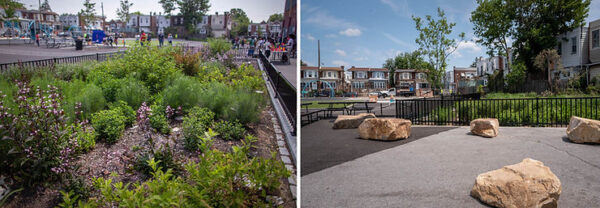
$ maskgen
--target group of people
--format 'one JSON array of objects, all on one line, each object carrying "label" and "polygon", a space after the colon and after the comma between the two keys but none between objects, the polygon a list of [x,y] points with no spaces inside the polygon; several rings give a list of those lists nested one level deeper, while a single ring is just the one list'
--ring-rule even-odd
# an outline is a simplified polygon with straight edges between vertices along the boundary
[{"label": "group of people", "polygon": [[[140,42],[141,46],[144,46],[144,43],[147,42],[147,45],[150,45],[152,39],[152,35],[148,33],[143,32],[140,34],[136,34],[136,43]],[[157,37],[159,42],[159,46],[161,47],[164,45],[164,41],[165,37],[164,33],[159,33]],[[173,36],[170,32],[167,37],[168,42],[172,47]],[[177,34],[175,34],[175,38],[177,38]]]},{"label": "group of people", "polygon": [[255,50],[264,51],[266,57],[269,58],[272,51],[281,50],[289,53],[284,53],[282,56],[283,61],[287,61],[287,60],[291,54],[295,53],[296,45],[293,35],[289,35],[285,40],[280,42],[276,42],[276,40],[272,38],[259,38],[251,37],[247,39],[245,38],[235,38],[231,39],[231,43],[234,49],[241,48],[248,49],[248,56],[253,56]]}]

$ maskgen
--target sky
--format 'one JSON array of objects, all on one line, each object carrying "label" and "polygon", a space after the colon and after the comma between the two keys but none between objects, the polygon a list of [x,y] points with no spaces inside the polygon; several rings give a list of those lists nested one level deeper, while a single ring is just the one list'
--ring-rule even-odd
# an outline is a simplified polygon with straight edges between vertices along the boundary
[{"label": "sky", "polygon": [[[301,0],[301,35],[302,61],[311,66],[318,65],[317,40],[320,40],[321,50],[321,66],[343,66],[347,69],[352,66],[361,67],[382,67],[385,60],[393,57],[401,52],[411,52],[419,48],[415,41],[418,35],[412,16],[420,16],[431,15],[437,18],[437,8],[439,7],[444,10],[449,21],[456,23],[450,38],[459,39],[458,35],[461,31],[465,33],[465,40],[460,43],[456,51],[449,57],[447,70],[451,70],[453,66],[460,67],[468,67],[474,62],[475,58],[481,56],[486,57],[487,47],[475,43],[473,25],[469,20],[471,12],[476,9],[477,5],[474,0],[420,0],[416,1],[400,0],[373,0],[369,1],[359,0],[330,1],[314,0]],[[590,7],[590,14],[586,21],[600,19],[600,0],[593,0]]]},{"label": "sky", "polygon": [[[246,13],[250,20],[254,22],[259,22],[264,20],[268,20],[269,16],[275,13],[283,13],[284,9],[285,0],[210,0],[211,7],[210,8],[208,14],[213,14],[218,11],[221,15],[224,11],[228,11],[232,8],[242,8]],[[82,9],[84,0],[48,0],[52,10],[58,14],[69,13],[75,14]],[[159,0],[129,0],[134,5],[130,8],[130,12],[140,11],[144,14],[148,14],[151,12],[159,13],[164,11],[158,1]],[[117,19],[116,11],[120,6],[120,0],[91,0],[92,3],[96,3],[96,10],[98,15],[101,15],[101,1],[104,5],[104,13],[108,20]],[[17,0],[24,4],[27,9],[37,9],[39,4],[37,0]],[[42,4],[44,0],[40,0]],[[177,9],[174,13],[178,13]]]}]

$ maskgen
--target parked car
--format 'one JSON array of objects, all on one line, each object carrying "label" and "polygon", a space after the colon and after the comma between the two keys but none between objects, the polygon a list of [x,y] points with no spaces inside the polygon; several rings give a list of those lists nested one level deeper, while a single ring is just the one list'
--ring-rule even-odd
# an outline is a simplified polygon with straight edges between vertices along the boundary
[{"label": "parked car", "polygon": [[332,91],[326,90],[322,90],[324,91],[320,91],[317,96],[318,97],[330,97],[332,93],[330,92]]},{"label": "parked car", "polygon": [[356,92],[345,92],[344,94],[343,92],[343,97],[357,97],[358,95],[358,93]]},{"label": "parked car", "polygon": [[391,89],[381,91],[378,93],[381,95],[379,96],[384,98],[392,96],[396,96],[396,89],[394,88],[389,88]]}]

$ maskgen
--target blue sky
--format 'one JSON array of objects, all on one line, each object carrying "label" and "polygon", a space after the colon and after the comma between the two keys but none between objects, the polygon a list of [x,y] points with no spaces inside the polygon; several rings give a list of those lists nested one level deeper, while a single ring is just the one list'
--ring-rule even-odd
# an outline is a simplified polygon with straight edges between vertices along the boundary
[{"label": "blue sky", "polygon": [[[482,56],[486,57],[486,47],[475,43],[472,24],[469,20],[470,14],[477,6],[474,0],[420,0],[416,1],[402,0],[340,0],[334,1],[312,0],[301,0],[301,38],[302,60],[312,66],[317,66],[317,40],[321,41],[321,63],[325,66],[338,66],[343,65],[347,68],[352,66],[361,67],[381,67],[386,59],[392,57],[401,52],[410,52],[419,48],[415,41],[418,34],[415,28],[415,24],[411,17],[412,15],[422,17],[429,15],[437,17],[437,7],[442,8],[450,21],[456,24],[450,37],[458,39],[458,34],[463,31],[466,35],[464,41],[460,43],[457,50],[449,57],[447,70],[454,66],[466,67],[470,65],[476,57]],[[594,20],[600,18],[600,0],[593,0],[590,9],[588,20]]]}]

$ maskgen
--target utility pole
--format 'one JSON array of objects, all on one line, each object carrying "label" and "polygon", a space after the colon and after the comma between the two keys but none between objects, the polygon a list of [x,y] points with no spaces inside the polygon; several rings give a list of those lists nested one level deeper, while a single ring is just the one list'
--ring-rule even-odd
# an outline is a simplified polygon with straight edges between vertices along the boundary
[{"label": "utility pole", "polygon": [[102,28],[100,29],[104,30],[105,28],[105,20],[103,6],[103,2],[101,2],[102,19]]},{"label": "utility pole", "polygon": [[321,67],[320,64],[321,64],[320,59],[320,40],[318,40],[318,67],[319,71]]}]

